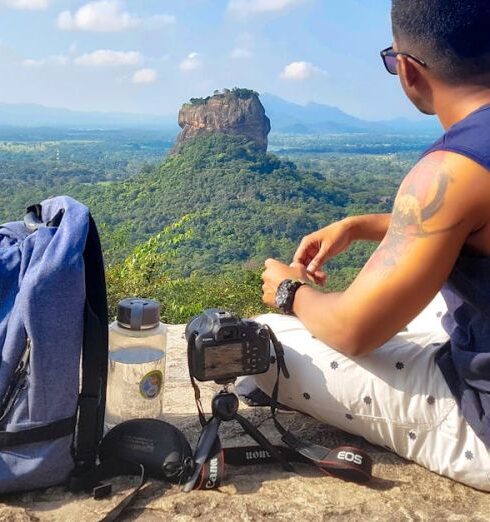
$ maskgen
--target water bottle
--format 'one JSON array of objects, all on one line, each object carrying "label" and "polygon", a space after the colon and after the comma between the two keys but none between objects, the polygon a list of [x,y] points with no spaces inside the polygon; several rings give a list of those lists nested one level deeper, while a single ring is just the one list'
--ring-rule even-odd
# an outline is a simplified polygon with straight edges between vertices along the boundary
[{"label": "water bottle", "polygon": [[136,418],[159,418],[162,414],[162,405],[165,370],[167,327],[160,322],[160,303],[147,299],[129,298],[118,302],[117,320],[109,325],[109,359],[105,425],[107,430],[124,421]]}]

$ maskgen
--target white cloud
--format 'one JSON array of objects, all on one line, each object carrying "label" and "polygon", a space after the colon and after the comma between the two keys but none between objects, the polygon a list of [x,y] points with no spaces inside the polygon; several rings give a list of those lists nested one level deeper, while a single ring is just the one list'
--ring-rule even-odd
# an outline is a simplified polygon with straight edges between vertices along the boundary
[{"label": "white cloud", "polygon": [[281,74],[281,78],[288,80],[299,81],[308,79],[313,76],[318,75],[326,75],[327,73],[321,69],[309,62],[301,61],[297,61],[291,63],[286,66]]},{"label": "white cloud", "polygon": [[227,7],[228,11],[236,15],[244,16],[272,12],[280,12],[286,9],[303,3],[304,0],[230,0]]},{"label": "white cloud", "polygon": [[49,6],[49,0],[0,0],[0,5],[10,8],[20,10],[46,10]]},{"label": "white cloud", "polygon": [[62,55],[54,55],[46,58],[36,59],[26,59],[22,61],[22,65],[26,67],[35,68],[42,67],[48,65],[54,65],[63,66],[69,64],[69,57]]},{"label": "white cloud", "polygon": [[147,84],[154,83],[157,79],[157,70],[150,68],[142,68],[144,69],[137,70],[134,74],[132,78],[132,83],[137,84]]},{"label": "white cloud", "polygon": [[67,10],[59,13],[57,20],[58,27],[63,30],[70,31],[76,30],[98,32],[116,32],[134,28],[138,26],[143,26],[150,29],[154,29],[165,25],[176,24],[176,16],[164,14],[159,14],[146,18],[141,18],[124,10],[122,3],[118,0],[96,0],[87,3],[74,12]]},{"label": "white cloud", "polygon": [[[22,61],[22,65],[26,67],[35,68],[43,67],[49,65],[65,66],[71,63],[78,65],[90,67],[127,66],[134,66],[138,65],[143,61],[143,57],[139,52],[133,51],[123,52],[125,51],[116,51],[108,49],[102,49],[76,56],[76,46],[72,44],[66,54],[54,55],[38,59],[33,59],[29,58]],[[150,71],[150,69],[143,69],[143,71]]]},{"label": "white cloud", "polygon": [[202,66],[202,62],[200,56],[197,52],[192,52],[180,63],[179,67],[181,71],[188,72],[198,69]]},{"label": "white cloud", "polygon": [[142,60],[142,56],[139,52],[133,51],[124,52],[122,51],[117,51],[106,49],[101,49],[89,53],[85,53],[74,60],[74,63],[78,65],[94,67],[119,66],[129,66],[138,65]]},{"label": "white cloud", "polygon": [[122,9],[121,3],[116,0],[100,0],[87,3],[78,9],[74,14],[67,10],[60,13],[57,20],[59,28],[65,30],[78,30],[104,32],[110,32],[121,31],[135,26],[138,22],[132,15]]}]

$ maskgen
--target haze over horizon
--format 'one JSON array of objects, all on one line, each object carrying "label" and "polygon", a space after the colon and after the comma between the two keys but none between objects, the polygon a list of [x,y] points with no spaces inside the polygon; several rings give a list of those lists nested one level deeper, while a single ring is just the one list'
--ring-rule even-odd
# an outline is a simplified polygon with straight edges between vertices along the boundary
[{"label": "haze over horizon", "polygon": [[[35,106],[44,109],[56,111],[57,110],[75,112],[83,114],[97,113],[109,115],[119,114],[121,115],[155,117],[153,118],[176,119],[180,108],[182,104],[176,106],[168,112],[158,112],[153,110],[148,112],[138,111],[132,111],[130,107],[121,110],[99,109],[79,109],[63,106],[42,104],[44,103],[28,102],[23,103],[17,102],[7,102],[0,100],[0,107],[20,107]],[[318,102],[314,100],[310,100],[303,102],[297,102],[269,92],[259,93],[260,98],[264,98],[268,100],[276,100],[288,104],[305,108],[317,105],[321,107],[328,107],[339,110],[350,116],[357,117],[359,115],[347,113],[343,108],[325,103]],[[423,115],[416,112],[403,116],[388,116],[388,120],[394,120],[400,118],[415,122],[422,121],[427,121],[427,118]],[[366,119],[366,121],[378,121],[377,119]],[[210,92],[207,96],[212,96],[214,92]],[[183,100],[183,104],[190,100]],[[244,88],[249,88],[245,85]],[[386,121],[385,119],[379,121]]]},{"label": "haze over horizon", "polygon": [[252,88],[262,93],[271,93],[294,103],[304,104],[311,102],[338,107],[349,114],[367,120],[383,120],[401,117],[420,119],[420,115],[404,97],[397,79],[386,74],[378,52],[391,43],[390,0],[383,0],[369,6],[360,0],[345,0],[341,6],[330,0],[184,0],[177,2],[122,0],[71,1],[65,0],[0,0],[0,73],[3,79],[0,88],[0,103],[31,103],[80,111],[98,111],[171,116],[191,97],[206,96],[218,88],[239,86]]}]

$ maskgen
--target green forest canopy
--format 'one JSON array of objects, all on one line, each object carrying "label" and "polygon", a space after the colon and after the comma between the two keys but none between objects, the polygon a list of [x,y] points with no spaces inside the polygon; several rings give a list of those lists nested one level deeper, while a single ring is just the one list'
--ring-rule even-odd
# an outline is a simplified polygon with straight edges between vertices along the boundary
[{"label": "green forest canopy", "polygon": [[[164,302],[164,320],[183,322],[203,308],[213,306],[226,307],[241,314],[257,313],[263,309],[260,300],[260,271],[266,257],[276,257],[288,263],[302,236],[342,217],[368,212],[390,212],[398,183],[413,161],[412,157],[394,155],[317,157],[313,160],[301,159],[302,167],[269,153],[258,152],[253,144],[241,138],[214,134],[199,137],[185,144],[180,153],[156,165],[145,164],[139,173],[121,180],[100,182],[96,178],[87,183],[50,176],[48,170],[39,183],[33,171],[31,183],[16,178],[0,181],[6,190],[0,193],[0,206],[8,220],[28,203],[58,193],[71,195],[89,206],[101,231],[108,268],[109,293],[112,307],[118,298],[133,294],[156,298]],[[350,282],[372,251],[374,245],[356,244],[350,251],[329,263],[330,290],[343,288]]]},{"label": "green forest canopy", "polygon": [[189,103],[193,106],[206,105],[208,101],[212,98],[225,98],[228,96],[233,96],[237,97],[241,99],[247,99],[253,96],[259,97],[259,93],[253,90],[245,88],[234,87],[232,90],[224,88],[222,92],[218,90],[214,92],[213,96],[202,97],[196,98],[190,98]]}]

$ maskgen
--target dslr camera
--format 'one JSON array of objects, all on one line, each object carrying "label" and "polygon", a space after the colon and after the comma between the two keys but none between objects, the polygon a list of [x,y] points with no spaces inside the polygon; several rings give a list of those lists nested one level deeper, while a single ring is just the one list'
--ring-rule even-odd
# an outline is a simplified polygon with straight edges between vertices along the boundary
[{"label": "dslr camera", "polygon": [[232,382],[236,377],[264,373],[269,369],[270,361],[270,335],[267,327],[251,320],[244,320],[226,311],[218,309],[209,309],[192,319],[186,326],[185,333],[188,344],[188,361],[190,374],[199,381],[214,381],[218,383]]}]

